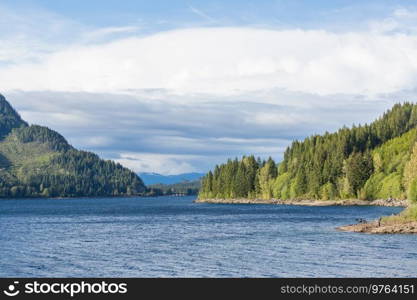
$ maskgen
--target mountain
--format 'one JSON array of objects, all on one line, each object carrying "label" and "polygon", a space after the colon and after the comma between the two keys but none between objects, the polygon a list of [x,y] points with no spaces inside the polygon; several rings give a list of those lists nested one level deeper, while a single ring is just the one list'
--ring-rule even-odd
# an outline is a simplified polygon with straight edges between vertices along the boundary
[{"label": "mountain", "polygon": [[199,198],[204,199],[214,198],[223,199],[238,198],[285,199],[344,199],[357,198],[367,200],[389,198],[417,200],[417,105],[411,103],[395,104],[393,108],[372,123],[350,128],[344,127],[337,132],[311,136],[302,141],[295,141],[286,150],[282,162],[276,164],[272,158],[263,161],[252,156],[244,157],[240,160],[230,160],[225,164],[218,166],[203,178]]},{"label": "mountain", "polygon": [[194,181],[198,180],[206,174],[200,173],[186,173],[175,175],[163,175],[155,173],[151,173],[141,172],[143,173],[139,173],[139,175],[142,179],[146,185],[163,184],[174,184],[181,183],[189,181]]},{"label": "mountain", "polygon": [[14,109],[6,100],[3,95],[0,94],[0,138],[4,138],[6,135],[10,133],[12,129],[17,128],[23,127],[27,127],[29,125],[24,121],[22,120],[20,116]]},{"label": "mountain", "polygon": [[4,96],[0,95],[0,197],[70,197],[93,196],[119,196],[140,195],[144,193],[146,188],[141,178],[128,169],[112,161],[102,160],[95,154],[75,149],[58,133],[46,127],[35,125],[29,126],[19,115],[6,100]]},{"label": "mountain", "polygon": [[148,195],[151,196],[175,195],[197,195],[201,186],[200,180],[193,181],[187,181],[178,183],[170,184],[154,184],[148,186]]}]

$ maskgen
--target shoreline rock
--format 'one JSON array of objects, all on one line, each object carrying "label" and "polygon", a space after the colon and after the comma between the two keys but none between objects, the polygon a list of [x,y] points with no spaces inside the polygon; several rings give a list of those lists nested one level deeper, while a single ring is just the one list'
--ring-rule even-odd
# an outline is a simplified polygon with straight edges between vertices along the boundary
[{"label": "shoreline rock", "polygon": [[240,199],[198,199],[194,201],[197,203],[226,204],[260,204],[283,205],[313,206],[376,206],[399,207],[408,207],[408,200],[385,199],[381,199],[370,201],[356,199],[336,200],[292,200],[270,199],[266,200],[262,199],[250,199],[242,198]]},{"label": "shoreline rock", "polygon": [[335,229],[342,231],[375,234],[417,234],[417,221],[406,222],[402,223],[386,224],[382,224],[377,220],[371,222],[348,225],[338,227]]}]

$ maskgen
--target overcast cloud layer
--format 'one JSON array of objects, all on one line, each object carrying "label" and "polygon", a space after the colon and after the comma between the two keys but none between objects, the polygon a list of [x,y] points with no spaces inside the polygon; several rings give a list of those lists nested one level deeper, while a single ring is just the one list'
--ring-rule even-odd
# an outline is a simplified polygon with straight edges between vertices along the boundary
[{"label": "overcast cloud layer", "polygon": [[[372,121],[395,102],[416,99],[417,77],[417,13],[411,9],[397,8],[387,17],[369,20],[367,29],[336,31],[325,29],[276,28],[253,26],[236,26],[194,27],[143,34],[139,27],[130,24],[120,27],[91,28],[48,12],[41,12],[46,22],[26,18],[15,11],[3,9],[0,13],[0,29],[9,28],[9,31],[0,30],[0,90],[29,122],[48,126],[60,132],[76,147],[97,152],[105,158],[114,159],[135,170],[171,174],[195,171],[206,171],[229,157],[251,154],[280,159],[285,148],[294,139],[300,139],[312,134],[335,130],[342,126]],[[67,38],[65,42],[60,38],[63,33]],[[35,34],[44,30],[46,35]]]}]

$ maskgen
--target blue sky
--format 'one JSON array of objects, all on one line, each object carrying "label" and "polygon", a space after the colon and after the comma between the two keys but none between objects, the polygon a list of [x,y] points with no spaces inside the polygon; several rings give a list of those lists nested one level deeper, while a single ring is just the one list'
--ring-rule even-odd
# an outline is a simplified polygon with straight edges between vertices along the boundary
[{"label": "blue sky", "polygon": [[153,172],[172,174],[207,170],[231,157],[250,154],[281,159],[283,152],[293,139],[301,139],[312,134],[335,130],[344,125],[370,122],[395,102],[406,100],[415,101],[417,85],[417,6],[411,1],[173,1],[104,1],[0,0],[0,90],[29,122],[47,126],[61,132],[76,147],[97,152],[103,157],[116,160],[138,172]]},{"label": "blue sky", "polygon": [[81,0],[1,0],[5,5],[19,10],[42,10],[52,12],[88,26],[118,26],[147,24],[149,31],[156,31],[163,27],[172,28],[205,23],[212,26],[225,25],[255,25],[312,28],[328,27],[343,28],[354,28],[365,21],[374,18],[378,19],[388,17],[395,8],[414,8],[413,1],[384,1],[370,0],[366,1],[344,0],[325,1],[315,0],[306,0],[302,1],[294,0],[259,1],[237,0],[220,1],[194,0],[156,0],[152,1],[128,0],[121,1],[113,0],[102,1],[98,0],[85,1]]}]

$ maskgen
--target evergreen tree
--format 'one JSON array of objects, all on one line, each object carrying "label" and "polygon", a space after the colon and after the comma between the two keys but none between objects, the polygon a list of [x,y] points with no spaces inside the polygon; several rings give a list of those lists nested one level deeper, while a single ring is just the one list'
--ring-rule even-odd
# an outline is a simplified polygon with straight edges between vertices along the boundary
[{"label": "evergreen tree", "polygon": [[[416,141],[415,129],[417,125],[417,105],[406,102],[401,104],[397,104],[371,124],[355,125],[350,128],[344,127],[334,133],[327,133],[308,137],[302,141],[295,141],[285,151],[283,159],[278,166],[270,157],[267,161],[251,156],[216,167],[212,187],[204,187],[199,196],[210,195],[228,198],[238,196],[269,198],[273,197],[282,199],[295,198],[308,198],[323,199],[359,197],[369,199],[377,197],[402,197],[405,193],[403,185],[408,188],[416,176],[417,164],[417,154],[411,155],[410,161],[404,166],[409,157],[410,150],[407,145]],[[398,145],[394,144],[395,139],[400,139]]]},{"label": "evergreen tree", "polygon": [[347,181],[349,185],[352,195],[356,196],[359,191],[364,185],[369,177],[372,175],[373,169],[373,160],[369,152],[364,153],[356,152],[351,155],[347,160],[345,169]]}]

